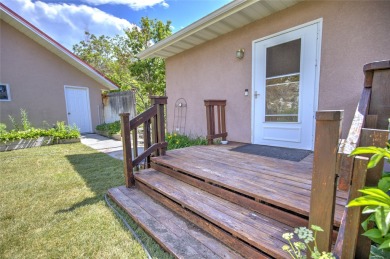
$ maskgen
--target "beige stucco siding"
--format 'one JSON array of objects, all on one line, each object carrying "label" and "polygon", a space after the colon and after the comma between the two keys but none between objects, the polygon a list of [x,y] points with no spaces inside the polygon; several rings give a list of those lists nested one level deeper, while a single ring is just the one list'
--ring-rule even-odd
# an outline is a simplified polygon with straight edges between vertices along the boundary
[{"label": "beige stucco siding", "polygon": [[[186,125],[186,133],[206,136],[206,119],[203,99],[227,99],[227,128],[230,140],[251,143],[252,51],[252,42],[256,40],[308,22],[322,18],[323,24],[319,89],[319,109],[345,109],[345,117],[343,125],[343,132],[345,136],[351,122],[363,85],[363,76],[362,69],[364,64],[371,62],[390,58],[390,28],[389,24],[390,10],[390,1],[369,2],[353,1],[312,1],[300,3],[292,7],[241,28],[204,44],[167,59],[166,63],[167,69],[168,121],[168,130],[173,131],[174,109],[174,103],[179,98],[185,98],[188,103]],[[236,49],[245,48],[245,56],[243,60],[236,60],[235,55]],[[244,96],[244,89],[249,89],[249,97]]]},{"label": "beige stucco siding", "polygon": [[64,87],[65,85],[74,86],[89,87],[90,106],[93,130],[99,122],[98,106],[101,105],[101,90],[106,88],[98,84],[97,82],[66,62],[62,59],[26,36],[5,22],[1,22],[0,36],[0,82],[10,84],[11,102],[0,102],[0,122],[5,123],[10,126],[8,115],[20,118],[20,108],[25,109],[28,113],[30,119],[34,126],[42,126],[42,120],[52,124],[58,121],[67,121]]}]

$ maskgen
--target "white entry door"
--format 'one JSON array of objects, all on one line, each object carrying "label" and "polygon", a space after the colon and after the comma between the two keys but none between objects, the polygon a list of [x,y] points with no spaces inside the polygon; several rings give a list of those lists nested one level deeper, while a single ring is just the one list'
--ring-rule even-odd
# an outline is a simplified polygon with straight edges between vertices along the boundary
[{"label": "white entry door", "polygon": [[319,39],[318,41],[319,23],[314,23],[309,25],[300,27],[278,35],[254,42],[253,71],[253,93],[252,131],[253,143],[256,144],[313,150],[314,116],[317,108],[318,80],[317,59],[319,59],[318,50]]},{"label": "white entry door", "polygon": [[69,125],[76,125],[79,129],[81,133],[88,133],[92,132],[91,116],[90,111],[90,106],[89,93],[88,88],[84,87],[65,86],[65,95],[67,115]]}]

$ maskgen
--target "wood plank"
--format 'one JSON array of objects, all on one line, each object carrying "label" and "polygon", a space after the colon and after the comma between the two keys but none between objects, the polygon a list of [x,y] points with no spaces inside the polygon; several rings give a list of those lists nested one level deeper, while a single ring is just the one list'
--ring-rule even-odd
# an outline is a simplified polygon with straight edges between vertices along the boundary
[{"label": "wood plank", "polygon": [[242,242],[231,235],[230,234],[211,224],[195,214],[178,205],[178,204],[154,191],[142,183],[137,180],[136,185],[142,191],[172,210],[185,218],[194,224],[200,227],[206,231],[211,234],[219,240],[227,245],[247,258],[270,258],[270,257],[254,248]]},{"label": "wood plank", "polygon": [[346,154],[341,157],[340,167],[338,172],[339,178],[339,183],[338,187],[340,190],[347,191],[350,185],[353,163],[351,158],[347,156],[359,145],[361,129],[364,127],[365,117],[368,113],[368,111],[370,104],[371,93],[372,89],[370,88],[363,88],[363,90],[357,108],[346,140],[341,147],[340,145],[339,153]]},{"label": "wood plank", "polygon": [[[312,191],[310,202],[310,208],[309,225],[315,225],[319,226],[325,231],[316,237],[319,251],[331,251],[334,216],[335,209],[336,183],[336,177],[337,153],[340,135],[341,133],[341,123],[343,116],[343,111],[318,111],[316,114],[316,129],[315,140]],[[330,119],[328,115],[332,115]]]},{"label": "wood plank", "polygon": [[[376,146],[384,148],[386,147],[387,142],[389,134],[389,130],[369,129],[364,128],[363,130],[362,128],[362,136],[360,146]],[[384,160],[382,159],[375,168],[373,168],[369,169],[367,175],[366,186],[377,186],[378,183],[382,175],[384,164]],[[371,155],[367,155],[367,157],[371,157]]]},{"label": "wood plank", "polygon": [[169,175],[198,188],[237,204],[251,210],[253,210],[264,215],[268,217],[276,218],[279,221],[292,227],[308,226],[308,219],[303,218],[286,212],[267,205],[263,204],[246,197],[229,191],[218,187],[213,185],[181,173],[159,165],[153,163],[152,168],[158,171]]},{"label": "wood plank", "polygon": [[124,114],[120,114],[121,120],[121,127],[122,141],[123,153],[124,169],[124,173],[125,183],[127,187],[129,187],[133,186],[135,182],[133,172],[132,155],[131,148],[130,127],[129,118],[130,114],[128,113],[122,113]]},{"label": "wood plank", "polygon": [[180,242],[180,238],[169,232],[153,217],[133,202],[125,195],[118,189],[110,189],[108,193],[110,197],[130,215],[131,215],[135,222],[138,224],[150,235],[167,251],[173,254],[177,258],[183,258],[196,256],[196,255],[202,258],[197,252],[197,251],[190,246],[181,245],[182,249],[177,249],[177,243],[175,242]]},{"label": "wood plank", "polygon": [[375,128],[382,129],[388,129],[389,124],[388,119],[390,116],[390,68],[384,70],[375,70],[373,78],[371,100],[369,110],[369,114],[373,114],[378,116],[377,127]]},{"label": "wood plank", "polygon": [[293,231],[290,227],[276,221],[254,213],[234,204],[195,188],[173,178],[151,170],[145,170],[137,175],[137,180],[149,185],[159,192],[181,204],[186,208],[192,211],[229,232],[264,251],[272,256],[276,256],[280,255],[280,249],[286,242],[280,237],[287,231]]},{"label": "wood plank", "polygon": [[[339,232],[336,243],[334,247],[334,253],[338,258],[343,259],[355,258],[356,246],[359,233],[360,226],[360,222],[362,207],[346,207],[344,213],[341,226]],[[352,184],[350,190],[349,202],[361,196],[361,194],[357,191],[364,187],[366,178],[368,158],[362,157],[355,157],[354,162]]]},{"label": "wood plank", "polygon": [[366,128],[377,128],[378,116],[379,115],[374,115],[370,114],[366,116],[365,125]]},{"label": "wood plank", "polygon": [[205,232],[176,214],[161,205],[157,203],[148,196],[139,190],[126,188],[124,186],[117,188],[125,195],[149,214],[153,216],[158,222],[158,224],[162,225],[168,230],[180,238],[179,244],[181,245],[176,247],[182,250],[182,247],[192,247],[201,256],[205,258],[242,258],[239,255],[215,239]]}]

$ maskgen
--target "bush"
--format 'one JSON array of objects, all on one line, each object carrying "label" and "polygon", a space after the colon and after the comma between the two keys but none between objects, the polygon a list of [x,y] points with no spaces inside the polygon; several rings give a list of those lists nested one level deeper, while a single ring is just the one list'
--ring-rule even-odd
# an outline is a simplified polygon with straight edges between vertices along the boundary
[{"label": "bush", "polygon": [[116,121],[112,123],[104,123],[96,126],[96,130],[100,131],[104,131],[111,135],[114,134],[119,134],[121,130],[121,128],[120,121]]},{"label": "bush", "polygon": [[27,130],[22,130],[18,131],[16,130],[12,130],[9,132],[4,131],[0,133],[0,142],[6,142],[18,140],[23,139],[36,139],[40,137],[52,137],[56,140],[61,139],[65,139],[80,138],[80,132],[76,126],[69,126],[62,122],[57,122],[56,127],[48,129],[35,128],[31,127]]},{"label": "bush", "polygon": [[175,134],[177,133],[173,134],[168,133],[166,136],[166,140],[168,143],[168,150],[176,149],[181,148],[198,145],[207,145],[207,141],[206,139],[201,137],[191,138],[185,135]]}]

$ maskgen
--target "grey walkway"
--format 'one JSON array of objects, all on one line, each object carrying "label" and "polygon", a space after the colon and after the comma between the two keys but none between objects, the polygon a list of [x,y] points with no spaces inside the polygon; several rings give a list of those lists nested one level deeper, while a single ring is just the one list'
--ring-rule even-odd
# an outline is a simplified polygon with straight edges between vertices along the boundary
[{"label": "grey walkway", "polygon": [[96,134],[87,134],[81,136],[81,143],[101,152],[109,155],[114,158],[118,159],[123,160],[123,153],[122,142],[117,140],[112,139]]}]

